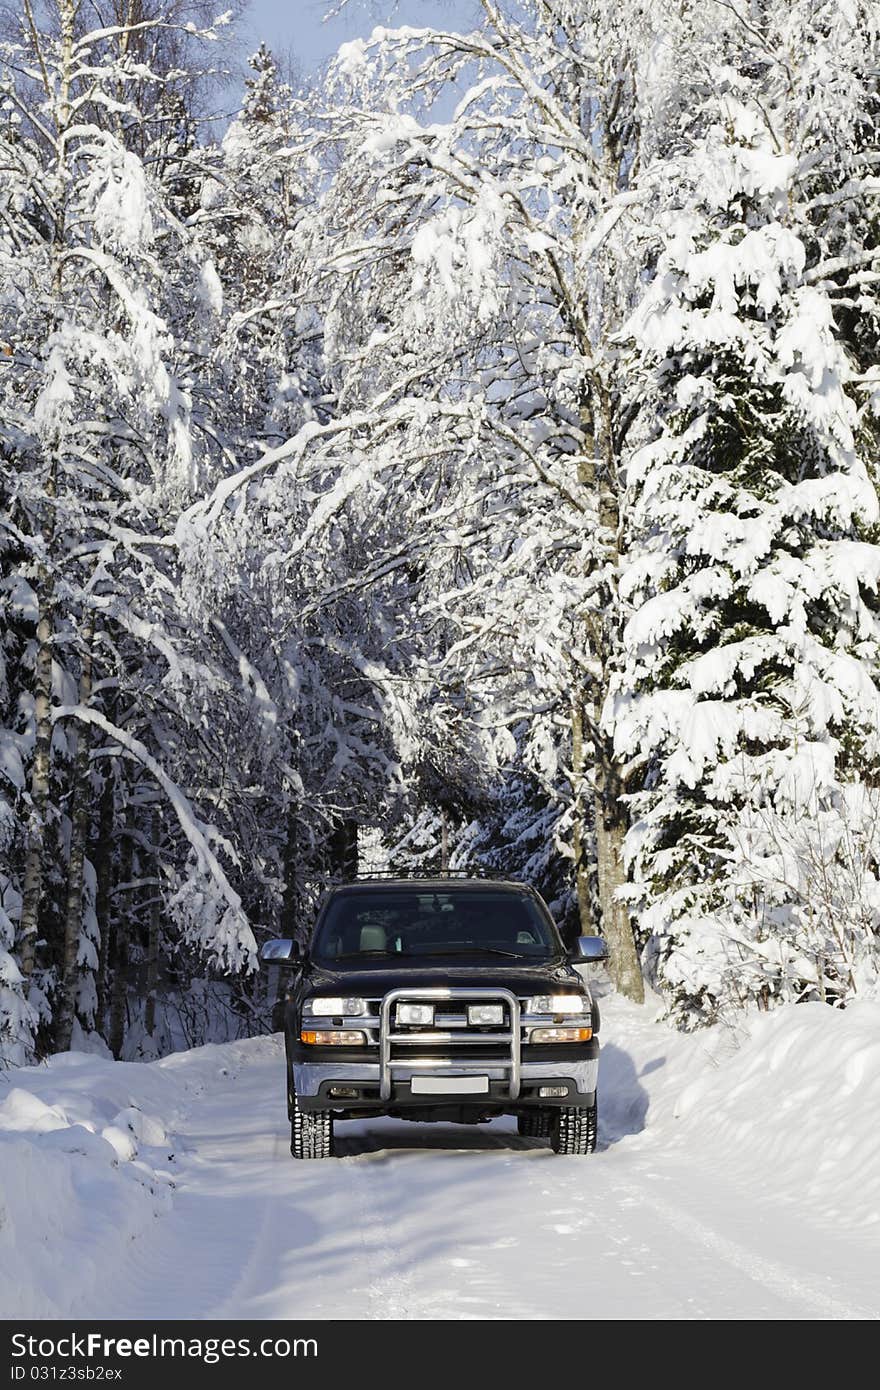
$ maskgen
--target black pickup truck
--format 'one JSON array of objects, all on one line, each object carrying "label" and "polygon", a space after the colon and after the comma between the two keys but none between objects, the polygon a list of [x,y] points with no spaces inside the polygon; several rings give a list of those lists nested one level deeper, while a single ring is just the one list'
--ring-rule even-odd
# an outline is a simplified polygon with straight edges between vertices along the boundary
[{"label": "black pickup truck", "polygon": [[602,938],[581,937],[574,952],[566,951],[547,906],[535,891],[519,883],[440,877],[433,879],[363,879],[333,889],[324,900],[307,949],[288,939],[266,941],[260,953],[264,965],[280,965],[293,972],[283,1006],[292,1155],[300,1160],[332,1155],[334,1121],[384,1115],[421,1121],[484,1122],[503,1114],[517,1116],[519,1133],[547,1139],[558,1154],[589,1154],[596,1144],[599,1013],[594,997],[571,962],[604,959]]}]

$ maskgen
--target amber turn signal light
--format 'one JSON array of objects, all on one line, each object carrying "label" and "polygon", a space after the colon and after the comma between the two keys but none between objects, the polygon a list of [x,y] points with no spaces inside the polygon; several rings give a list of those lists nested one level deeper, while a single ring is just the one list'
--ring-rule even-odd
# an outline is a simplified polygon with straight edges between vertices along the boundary
[{"label": "amber turn signal light", "polygon": [[580,1043],[589,1041],[592,1037],[592,1029],[588,1027],[548,1027],[531,1029],[530,1043]]},{"label": "amber turn signal light", "polygon": [[301,1030],[300,1041],[305,1044],[331,1046],[336,1045],[361,1046],[367,1042],[364,1033],[354,1030],[327,1031],[323,1030]]}]

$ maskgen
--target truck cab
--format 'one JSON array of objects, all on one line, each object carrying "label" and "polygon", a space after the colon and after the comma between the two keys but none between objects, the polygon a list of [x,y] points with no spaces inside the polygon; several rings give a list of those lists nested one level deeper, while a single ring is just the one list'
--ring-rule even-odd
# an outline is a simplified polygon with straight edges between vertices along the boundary
[{"label": "truck cab", "polygon": [[503,1114],[515,1116],[521,1134],[546,1138],[558,1154],[589,1154],[596,1144],[599,1013],[595,998],[574,964],[604,959],[602,938],[582,937],[573,953],[565,948],[549,911],[537,891],[515,882],[446,877],[417,879],[374,876],[333,888],[324,900],[307,947],[286,939],[265,942],[260,955],[264,964],[279,965],[291,975],[283,1004],[291,1153],[299,1160],[332,1156],[334,1122],[380,1115],[419,1121],[485,1122]]}]

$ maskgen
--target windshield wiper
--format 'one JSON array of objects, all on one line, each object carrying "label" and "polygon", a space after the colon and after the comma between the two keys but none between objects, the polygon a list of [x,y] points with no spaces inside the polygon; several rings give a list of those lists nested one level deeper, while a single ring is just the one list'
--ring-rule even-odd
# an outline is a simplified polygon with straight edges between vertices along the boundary
[{"label": "windshield wiper", "polygon": [[519,960],[528,959],[542,959],[537,956],[530,957],[517,952],[495,947],[482,946],[459,950],[450,950],[439,947],[435,953],[439,955],[456,956],[473,956],[492,955]]},{"label": "windshield wiper", "polygon": [[357,959],[367,957],[380,957],[392,960],[403,958],[413,958],[418,956],[422,953],[407,951],[391,951],[378,948],[343,953],[327,959],[332,961],[348,959]]},{"label": "windshield wiper", "polygon": [[518,960],[542,960],[546,958],[540,955],[519,953],[501,948],[485,946],[463,949],[450,949],[441,943],[436,943],[427,949],[416,951],[407,950],[390,952],[382,949],[374,949],[342,953],[329,959],[333,961],[380,957],[392,961],[402,959],[421,959],[437,956],[453,956],[472,957],[490,955]]}]

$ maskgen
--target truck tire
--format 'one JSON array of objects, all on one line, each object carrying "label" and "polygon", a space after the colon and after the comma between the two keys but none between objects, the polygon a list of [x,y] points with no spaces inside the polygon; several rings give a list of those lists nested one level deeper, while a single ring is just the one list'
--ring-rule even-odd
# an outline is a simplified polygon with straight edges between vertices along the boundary
[{"label": "truck tire", "polygon": [[528,1137],[547,1138],[551,1135],[553,1123],[553,1114],[549,1107],[528,1110],[517,1118],[517,1125],[518,1133],[522,1136]]},{"label": "truck tire", "polygon": [[319,1111],[307,1112],[300,1109],[295,1093],[292,1098],[291,1133],[291,1155],[297,1159],[318,1159],[333,1156],[333,1113]]},{"label": "truck tire", "polygon": [[555,1113],[553,1126],[550,1137],[553,1152],[566,1155],[586,1155],[594,1152],[597,1138],[597,1105],[589,1108],[562,1107]]}]

